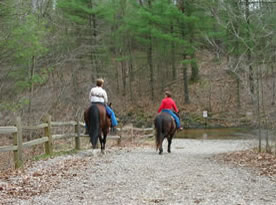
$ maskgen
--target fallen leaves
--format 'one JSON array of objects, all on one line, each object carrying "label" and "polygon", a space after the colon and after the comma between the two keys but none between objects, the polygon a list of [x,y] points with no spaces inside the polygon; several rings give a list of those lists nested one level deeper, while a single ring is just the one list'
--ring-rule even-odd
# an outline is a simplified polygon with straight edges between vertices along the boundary
[{"label": "fallen leaves", "polygon": [[86,159],[74,158],[75,159],[70,159],[59,162],[46,167],[34,168],[30,165],[24,169],[20,170],[9,170],[4,172],[0,172],[0,198],[4,200],[5,199],[10,199],[14,198],[27,199],[36,195],[46,192],[60,183],[63,179],[71,177],[76,177],[78,169],[85,166],[89,160],[87,157]]},{"label": "fallen leaves", "polygon": [[272,154],[268,153],[260,153],[254,150],[245,150],[243,151],[233,152],[224,154],[220,154],[216,156],[216,159],[219,159],[229,163],[229,162],[243,167],[248,167],[254,170],[261,175],[269,176],[272,177],[276,177],[276,156]]}]

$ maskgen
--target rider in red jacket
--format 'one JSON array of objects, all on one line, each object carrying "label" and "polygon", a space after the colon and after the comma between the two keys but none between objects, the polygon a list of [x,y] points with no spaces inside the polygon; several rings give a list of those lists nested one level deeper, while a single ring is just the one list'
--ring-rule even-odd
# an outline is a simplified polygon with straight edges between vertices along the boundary
[{"label": "rider in red jacket", "polygon": [[174,101],[171,97],[171,96],[167,90],[165,93],[166,97],[162,100],[161,104],[158,110],[158,113],[162,111],[164,109],[174,110],[174,111],[178,113],[179,110],[178,109]]},{"label": "rider in red jacket", "polygon": [[180,121],[179,117],[173,112],[179,113],[177,112],[179,111],[174,101],[171,97],[171,93],[168,91],[165,92],[165,97],[162,101],[160,106],[158,110],[158,113],[162,111],[163,112],[167,112],[175,119],[176,125],[178,129],[182,129],[181,124],[180,126]]}]

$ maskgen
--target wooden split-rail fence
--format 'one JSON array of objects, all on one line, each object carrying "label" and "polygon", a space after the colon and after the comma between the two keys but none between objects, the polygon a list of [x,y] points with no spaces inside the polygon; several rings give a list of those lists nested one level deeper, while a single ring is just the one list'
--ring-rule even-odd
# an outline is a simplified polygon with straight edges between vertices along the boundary
[{"label": "wooden split-rail fence", "polygon": [[[80,137],[89,137],[88,135],[81,133],[81,128],[84,128],[84,123],[77,120],[76,121],[60,122],[55,122],[51,120],[51,116],[48,116],[45,121],[45,122],[35,126],[23,126],[20,117],[16,117],[16,126],[0,126],[0,134],[5,135],[13,135],[13,145],[4,146],[0,146],[0,152],[6,152],[13,151],[14,157],[15,168],[23,167],[23,149],[37,145],[44,144],[46,154],[51,155],[53,154],[53,146],[54,140],[68,138],[75,138],[75,149],[80,151]],[[134,128],[133,126],[129,126],[125,128],[118,128],[119,132],[117,136],[108,136],[108,139],[118,139],[118,143],[120,143],[122,136],[122,132],[127,131],[129,132],[129,137],[132,138],[135,136],[134,133],[135,131],[142,132],[142,137],[152,137],[154,134],[154,128]],[[25,142],[23,142],[23,137],[22,130],[38,130],[40,129],[44,129],[44,136],[40,138]],[[61,126],[74,126],[75,133],[55,134],[52,133],[52,128]],[[145,134],[149,132],[149,134]]]}]

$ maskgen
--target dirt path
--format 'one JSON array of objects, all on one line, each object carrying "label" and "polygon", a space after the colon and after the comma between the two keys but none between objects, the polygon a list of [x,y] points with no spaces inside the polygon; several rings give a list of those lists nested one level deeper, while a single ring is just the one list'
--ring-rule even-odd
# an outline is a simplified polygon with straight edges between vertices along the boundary
[{"label": "dirt path", "polygon": [[276,183],[267,177],[262,176],[258,176],[248,169],[218,162],[211,157],[213,154],[243,149],[251,145],[248,141],[228,140],[207,140],[203,141],[199,140],[181,140],[175,139],[173,143],[171,154],[165,153],[161,156],[156,153],[152,147],[124,148],[115,148],[109,149],[105,155],[96,155],[90,150],[81,152],[75,155],[60,157],[50,160],[39,162],[28,171],[34,173],[47,170],[56,165],[73,159],[76,161],[84,160],[81,166],[70,166],[67,170],[67,174],[59,178],[60,182],[51,188],[48,192],[35,196],[25,200],[16,198],[6,200],[5,203],[16,204],[43,204],[47,205],[88,204],[124,204],[138,205],[145,204],[164,204],[181,205],[185,204],[220,205],[224,204],[231,205],[242,205],[246,204],[255,205],[269,205],[276,204]]}]

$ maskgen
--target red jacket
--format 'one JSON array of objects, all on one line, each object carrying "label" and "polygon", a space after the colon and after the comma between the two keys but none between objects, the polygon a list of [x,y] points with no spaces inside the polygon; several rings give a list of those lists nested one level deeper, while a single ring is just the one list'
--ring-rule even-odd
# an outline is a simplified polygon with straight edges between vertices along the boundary
[{"label": "red jacket", "polygon": [[174,110],[176,112],[178,112],[178,109],[173,99],[169,97],[167,97],[163,99],[160,106],[158,110],[158,113],[162,111],[163,109],[167,109]]}]

